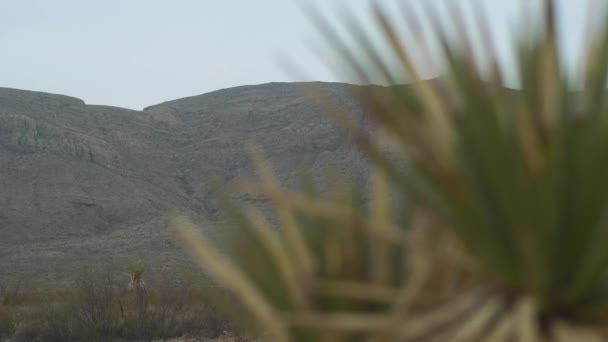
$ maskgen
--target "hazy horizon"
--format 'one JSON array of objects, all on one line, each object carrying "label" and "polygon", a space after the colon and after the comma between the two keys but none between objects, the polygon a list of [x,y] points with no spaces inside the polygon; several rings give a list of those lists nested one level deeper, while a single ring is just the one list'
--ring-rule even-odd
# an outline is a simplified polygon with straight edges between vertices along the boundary
[{"label": "hazy horizon", "polygon": [[[129,1],[111,0],[97,3],[62,0],[50,2],[39,0],[28,0],[0,4],[0,42],[4,48],[3,62],[0,66],[0,86],[68,95],[80,98],[87,103],[138,109],[166,101],[236,86],[274,82],[310,81],[353,82],[333,75],[311,50],[318,40],[315,31],[301,11],[301,3],[310,4],[316,1],[296,0],[268,0],[263,2],[233,1],[209,2],[193,0],[166,1],[135,0]],[[455,3],[484,3],[496,34],[494,38],[502,52],[507,50],[509,28],[518,27],[519,2],[496,3],[480,0],[454,0]],[[568,15],[561,29],[569,59],[576,55],[585,18],[585,1],[574,3],[561,0],[561,10]],[[325,12],[348,5],[356,12],[362,11],[369,2],[364,0],[316,2]],[[286,56],[305,72],[306,77],[295,77],[285,72],[277,61]],[[427,76],[434,76],[434,70],[430,67],[426,70]],[[392,6],[396,1],[377,1]]]}]

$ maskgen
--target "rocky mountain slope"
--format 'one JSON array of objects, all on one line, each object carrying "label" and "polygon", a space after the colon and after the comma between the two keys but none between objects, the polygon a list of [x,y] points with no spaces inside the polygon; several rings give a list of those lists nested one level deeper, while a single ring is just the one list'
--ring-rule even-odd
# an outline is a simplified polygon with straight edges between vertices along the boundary
[{"label": "rocky mountain slope", "polygon": [[[138,111],[106,106],[88,105],[76,98],[37,92],[0,88],[0,273],[0,282],[21,278],[43,283],[60,283],[69,280],[81,267],[115,263],[121,267],[130,260],[142,259],[157,271],[179,264],[184,257],[173,243],[165,227],[163,216],[172,209],[187,213],[211,233],[217,228],[218,210],[215,200],[215,180],[228,184],[237,177],[251,175],[252,169],[244,146],[253,141],[262,146],[280,179],[287,184],[295,182],[297,168],[306,167],[319,175],[332,163],[340,173],[363,178],[366,172],[364,160],[318,102],[306,95],[301,83],[271,83],[262,85],[238,87],[163,103]],[[315,83],[321,93],[362,121],[364,117],[353,93],[358,87],[343,84]]]}]

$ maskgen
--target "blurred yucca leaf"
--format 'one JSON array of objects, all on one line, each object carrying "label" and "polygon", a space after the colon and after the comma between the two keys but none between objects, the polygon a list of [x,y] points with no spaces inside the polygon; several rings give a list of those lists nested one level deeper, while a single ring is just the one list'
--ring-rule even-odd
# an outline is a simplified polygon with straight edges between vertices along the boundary
[{"label": "blurred yucca leaf", "polygon": [[[272,174],[271,167],[255,152],[259,181],[242,185],[245,191],[266,196],[273,204],[279,228],[274,230],[258,210],[250,208],[233,212],[247,240],[236,253],[223,254],[185,219],[176,219],[176,226],[189,250],[214,278],[237,295],[262,329],[277,340],[294,340],[453,341],[540,341],[601,340],[607,335],[608,309],[608,176],[608,111],[605,88],[608,71],[608,15],[603,15],[600,30],[591,30],[580,91],[574,93],[558,38],[554,0],[543,0],[542,26],[520,33],[513,45],[521,90],[514,91],[504,88],[504,71],[499,62],[481,13],[477,13],[476,33],[467,28],[460,7],[450,6],[450,22],[441,22],[432,2],[425,2],[420,15],[404,5],[404,21],[410,30],[416,30],[421,19],[430,22],[444,74],[440,79],[430,81],[421,79],[409,42],[403,41],[397,24],[382,6],[375,6],[369,11],[381,36],[371,36],[356,18],[345,14],[339,28],[313,9],[310,16],[349,73],[363,82],[378,80],[391,85],[408,78],[410,86],[362,87],[356,94],[376,124],[373,131],[359,126],[325,96],[316,96],[368,155],[373,165],[369,204],[357,200],[361,187],[338,187],[323,196],[311,186],[297,193],[280,188]],[[390,193],[407,194],[411,221],[396,220]],[[409,160],[405,170],[386,155],[386,141]],[[487,60],[473,54],[473,37],[478,37]]]}]

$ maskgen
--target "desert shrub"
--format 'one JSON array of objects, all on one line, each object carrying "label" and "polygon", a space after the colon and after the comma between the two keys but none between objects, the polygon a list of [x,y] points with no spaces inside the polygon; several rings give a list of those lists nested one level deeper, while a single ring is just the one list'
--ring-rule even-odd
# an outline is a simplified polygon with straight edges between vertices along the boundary
[{"label": "desert shrub", "polygon": [[14,333],[15,325],[15,319],[13,311],[9,308],[5,306],[0,306],[0,338],[5,338],[10,336]]},{"label": "desert shrub", "polygon": [[59,293],[46,293],[28,294],[31,299],[22,309],[23,313],[17,318],[13,313],[14,307],[0,306],[0,337],[10,337],[16,342],[35,341],[104,341],[117,339],[122,340],[144,341],[189,336],[205,338],[215,338],[228,335],[234,338],[243,340],[243,336],[212,302],[210,292],[215,296],[222,292],[188,282],[164,281],[152,286],[143,286],[143,272],[138,272],[138,281],[142,286],[132,286],[116,281],[117,277],[107,274],[102,276],[89,272],[85,272],[70,291]]},{"label": "desert shrub", "polygon": [[234,333],[235,329],[232,323],[221,314],[219,309],[211,303],[204,289],[198,288],[188,283],[173,284],[169,282],[164,282],[155,287],[149,288],[142,292],[145,296],[146,308],[142,312],[137,301],[141,300],[127,294],[123,299],[124,322],[122,326],[121,337],[128,339],[158,339],[175,337],[187,335],[193,335],[206,338],[217,338],[227,331]]},{"label": "desert shrub", "polygon": [[74,294],[66,308],[69,312],[69,314],[75,322],[75,329],[78,335],[89,340],[104,339],[115,335],[119,329],[119,301],[111,276],[97,277],[87,274],[79,282]]},{"label": "desert shrub", "polygon": [[5,282],[0,284],[0,303],[3,305],[18,305],[24,300],[22,284],[22,280],[20,279],[13,282]]},{"label": "desert shrub", "polygon": [[[129,278],[124,278],[124,272],[84,270],[72,288],[56,291],[40,291],[20,292],[21,299],[14,305],[0,305],[0,340],[7,338],[14,342],[45,341],[54,342],[119,340],[124,341],[145,341],[190,336],[205,339],[213,339],[230,336],[231,340],[247,340],[228,317],[215,303],[218,297],[227,295],[224,290],[198,283],[173,279],[164,279],[149,285],[143,282],[143,269],[136,272],[136,277],[132,277],[133,272],[128,272]],[[134,280],[141,286],[133,286]]]},{"label": "desert shrub", "polygon": [[66,304],[46,303],[37,307],[23,317],[16,329],[13,339],[18,342],[37,341],[60,342],[80,341],[78,334],[75,328],[76,324],[74,317],[70,315]]},{"label": "desert shrub", "polygon": [[178,336],[200,330],[205,318],[200,316],[206,309],[205,307],[197,308],[194,303],[201,303],[200,298],[198,298],[196,290],[187,284],[174,285],[170,284],[162,284],[156,288],[150,299],[150,315],[153,322],[152,330],[156,336],[163,337]]},{"label": "desert shrub", "polygon": [[39,296],[39,301],[29,304],[29,310],[21,319],[14,338],[18,341],[98,341],[107,340],[116,335],[120,331],[119,311],[119,302],[111,277],[104,277],[94,276],[87,271],[81,277],[72,291],[59,295]]}]

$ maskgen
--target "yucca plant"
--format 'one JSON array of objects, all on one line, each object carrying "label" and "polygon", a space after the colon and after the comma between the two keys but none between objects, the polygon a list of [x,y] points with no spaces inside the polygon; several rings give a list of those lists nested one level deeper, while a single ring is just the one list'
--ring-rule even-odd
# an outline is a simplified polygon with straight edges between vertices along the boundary
[{"label": "yucca plant", "polygon": [[[372,166],[372,184],[368,204],[360,200],[361,187],[338,187],[322,196],[310,186],[298,193],[280,188],[259,152],[255,158],[259,181],[245,184],[246,191],[262,194],[273,203],[279,228],[275,229],[255,207],[232,211],[242,237],[224,254],[184,218],[174,220],[180,236],[197,261],[223,286],[235,293],[261,330],[277,341],[333,341],[369,339],[375,341],[592,341],[604,339],[608,320],[608,156],[608,103],[605,92],[608,69],[608,15],[602,16],[601,27],[590,30],[581,76],[571,77],[559,44],[554,1],[543,0],[542,25],[520,33],[513,46],[520,91],[511,91],[504,88],[505,70],[498,61],[482,14],[477,16],[477,32],[468,30],[459,7],[450,7],[450,22],[441,22],[430,2],[425,2],[421,16],[406,15],[405,25],[415,31],[421,18],[430,22],[438,50],[433,50],[445,73],[439,80],[422,81],[412,55],[417,44],[402,41],[398,23],[379,6],[371,9],[380,34],[370,35],[356,19],[346,16],[341,30],[315,12],[312,17],[347,72],[363,82],[380,81],[394,85],[407,78],[410,86],[364,87],[356,94],[375,123],[374,130],[362,129],[325,96],[318,97],[370,158]],[[407,158],[407,168],[400,167],[386,154],[387,148]],[[408,195],[407,208],[391,203],[391,192]],[[474,54],[474,43],[484,48],[485,60]],[[403,210],[410,213],[408,220],[397,219]]]}]

